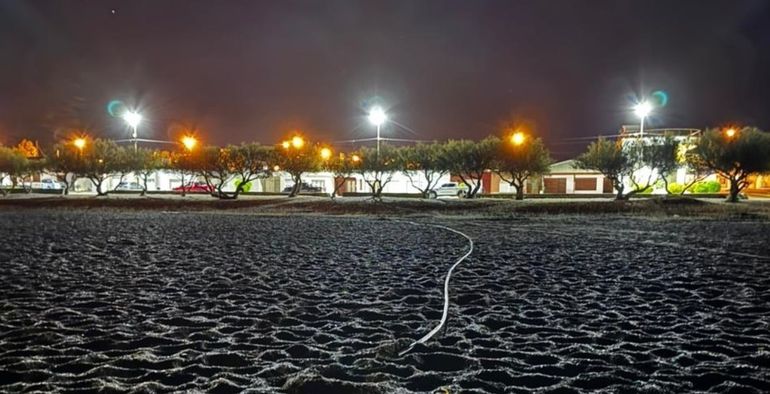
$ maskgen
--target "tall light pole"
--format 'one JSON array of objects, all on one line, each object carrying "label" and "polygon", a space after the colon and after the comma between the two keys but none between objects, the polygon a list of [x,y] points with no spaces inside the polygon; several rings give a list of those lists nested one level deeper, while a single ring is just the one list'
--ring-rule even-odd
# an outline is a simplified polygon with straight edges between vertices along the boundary
[{"label": "tall light pole", "polygon": [[377,106],[372,108],[369,113],[368,118],[371,123],[376,126],[377,134],[376,138],[377,144],[377,157],[379,161],[380,149],[380,129],[382,124],[387,121],[387,115],[381,107]]},{"label": "tall light pole", "polygon": [[137,112],[132,111],[128,111],[123,114],[122,118],[126,121],[126,122],[132,130],[132,137],[134,144],[134,150],[137,151],[137,137],[138,139],[137,131],[138,125],[141,123],[143,116]]},{"label": "tall light pole", "polygon": [[643,137],[644,130],[644,126],[645,118],[651,113],[652,109],[652,105],[647,101],[643,101],[634,106],[634,110],[635,114],[640,118],[640,138]]}]

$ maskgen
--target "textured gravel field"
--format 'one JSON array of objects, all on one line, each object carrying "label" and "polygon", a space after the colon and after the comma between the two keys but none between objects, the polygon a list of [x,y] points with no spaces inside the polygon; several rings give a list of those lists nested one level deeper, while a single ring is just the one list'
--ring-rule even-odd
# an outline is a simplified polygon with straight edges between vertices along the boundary
[{"label": "textured gravel field", "polygon": [[475,252],[454,271],[448,328],[402,357],[397,353],[435,326],[441,317],[443,278],[449,266],[468,250],[464,237],[436,227],[363,217],[266,217],[235,213],[187,213],[35,210],[0,214],[0,392],[35,391],[165,391],[353,393],[388,392],[716,392],[767,392],[770,387],[770,258],[770,223],[598,216],[529,217],[505,220],[419,220],[459,229],[475,239]]}]

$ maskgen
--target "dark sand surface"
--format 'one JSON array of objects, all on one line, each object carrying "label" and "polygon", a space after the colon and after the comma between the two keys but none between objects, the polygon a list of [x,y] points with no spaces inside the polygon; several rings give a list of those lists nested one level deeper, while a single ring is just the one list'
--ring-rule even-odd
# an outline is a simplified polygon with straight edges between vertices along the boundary
[{"label": "dark sand surface", "polygon": [[450,392],[579,392],[597,390],[616,392],[766,392],[770,386],[770,259],[770,222],[632,218],[620,216],[531,216],[498,221],[469,218],[422,222],[445,224],[467,233],[477,242],[474,254],[458,267],[452,280],[449,328],[401,358],[396,353],[430,330],[441,317],[443,275],[468,246],[463,238],[446,230],[394,221],[360,217],[273,217],[231,213],[190,213],[34,210],[0,215],[0,391],[153,391],[196,390],[220,392],[431,392],[444,387]]}]

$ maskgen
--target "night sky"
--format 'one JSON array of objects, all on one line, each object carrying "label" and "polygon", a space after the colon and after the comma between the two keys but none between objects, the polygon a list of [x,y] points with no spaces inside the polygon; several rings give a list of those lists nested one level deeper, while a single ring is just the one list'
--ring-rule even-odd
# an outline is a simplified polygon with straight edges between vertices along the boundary
[{"label": "night sky", "polygon": [[505,124],[521,125],[544,137],[557,158],[580,152],[588,141],[578,138],[615,133],[621,125],[639,122],[630,110],[636,98],[663,89],[670,101],[647,122],[653,126],[698,128],[733,123],[770,128],[770,2],[765,0],[557,1],[328,1],[0,1],[0,143],[13,144],[25,136],[47,143],[79,128],[109,138],[124,138],[128,132],[120,119],[109,116],[106,106],[113,99],[141,109],[147,119],[138,133],[147,138],[169,138],[183,128],[194,127],[208,143],[221,144],[253,140],[272,145],[294,128],[328,141],[373,137],[374,128],[365,122],[365,108],[375,102],[382,103],[396,122],[383,129],[383,136],[410,139],[478,138],[498,132]]}]

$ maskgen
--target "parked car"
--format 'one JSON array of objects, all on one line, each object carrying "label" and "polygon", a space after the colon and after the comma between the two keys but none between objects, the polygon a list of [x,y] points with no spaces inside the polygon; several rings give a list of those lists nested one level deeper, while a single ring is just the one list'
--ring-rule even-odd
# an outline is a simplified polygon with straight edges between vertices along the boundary
[{"label": "parked car", "polygon": [[63,187],[62,183],[58,181],[51,179],[43,179],[39,182],[42,184],[42,188],[45,189],[62,189]]},{"label": "parked car", "polygon": [[465,184],[460,184],[456,182],[448,182],[450,183],[445,183],[438,187],[430,191],[428,194],[430,199],[435,199],[439,197],[447,197],[449,196],[462,198],[465,194]]},{"label": "parked car", "polygon": [[210,193],[214,191],[214,188],[204,182],[193,182],[183,186],[179,186],[171,189],[176,192],[180,192],[184,190],[186,192],[201,192]]},{"label": "parked car", "polygon": [[38,182],[23,182],[21,186],[28,189],[62,189],[63,185],[59,182],[55,180],[51,179],[43,179]]},{"label": "parked car", "polygon": [[135,182],[121,182],[116,186],[115,190],[118,191],[142,191],[144,188],[139,183]]},{"label": "parked car", "polygon": [[[324,191],[319,187],[308,184],[304,182],[302,182],[300,188],[300,193],[320,193]],[[283,193],[291,193],[292,189],[293,189],[294,185],[290,185],[292,186],[288,186],[283,189]]]}]

